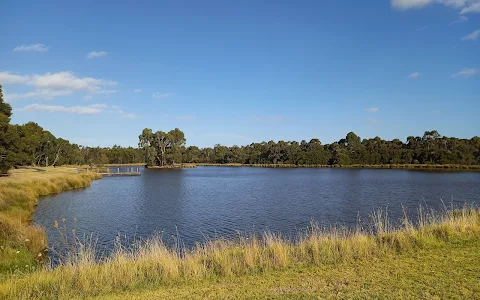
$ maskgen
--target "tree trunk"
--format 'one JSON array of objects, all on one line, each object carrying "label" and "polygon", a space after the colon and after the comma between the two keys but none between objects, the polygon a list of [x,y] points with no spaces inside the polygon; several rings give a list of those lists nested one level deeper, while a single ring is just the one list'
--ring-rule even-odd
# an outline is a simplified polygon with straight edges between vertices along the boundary
[{"label": "tree trunk", "polygon": [[55,166],[56,163],[60,156],[61,149],[60,148],[56,151],[58,152],[56,153],[54,161],[52,165]]}]

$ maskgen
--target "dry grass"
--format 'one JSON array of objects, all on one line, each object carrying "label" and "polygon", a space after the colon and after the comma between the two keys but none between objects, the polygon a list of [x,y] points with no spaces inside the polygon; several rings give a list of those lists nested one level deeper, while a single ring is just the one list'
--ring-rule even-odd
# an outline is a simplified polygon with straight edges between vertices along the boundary
[{"label": "dry grass", "polygon": [[56,193],[66,190],[88,186],[92,180],[101,178],[100,174],[88,172],[76,173],[77,169],[69,168],[39,168],[35,169],[21,169],[11,171],[9,177],[0,177],[0,276],[15,272],[31,270],[37,263],[43,259],[43,251],[47,246],[45,233],[43,229],[30,223],[32,214],[40,196]]},{"label": "dry grass", "polygon": [[378,212],[373,215],[372,222],[364,226],[353,229],[332,227],[324,228],[313,226],[309,232],[298,237],[295,241],[287,240],[276,234],[268,233],[258,237],[253,236],[240,238],[236,240],[217,240],[198,245],[192,249],[170,249],[157,237],[127,249],[118,246],[113,255],[96,262],[94,249],[79,243],[76,251],[70,254],[58,268],[46,268],[30,274],[17,276],[0,285],[0,297],[22,299],[82,298],[152,287],[169,286],[207,280],[257,274],[301,266],[333,266],[349,263],[362,263],[388,256],[434,247],[444,244],[457,237],[480,237],[480,211],[473,207],[465,207],[459,210],[449,210],[439,213],[420,211],[420,219],[414,225],[406,218],[401,226],[394,228],[385,216]]}]

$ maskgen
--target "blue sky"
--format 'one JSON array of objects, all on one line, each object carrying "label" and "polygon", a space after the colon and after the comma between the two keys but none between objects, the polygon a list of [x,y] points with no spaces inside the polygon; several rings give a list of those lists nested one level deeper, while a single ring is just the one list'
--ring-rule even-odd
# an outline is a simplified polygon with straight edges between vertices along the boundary
[{"label": "blue sky", "polygon": [[166,131],[178,127],[184,131],[189,145],[211,146],[217,143],[228,145],[274,140],[299,140],[317,137],[324,143],[335,142],[352,130],[363,138],[379,136],[388,139],[398,138],[405,140],[408,135],[421,135],[426,130],[436,129],[443,135],[467,138],[480,134],[480,0],[386,0],[381,1],[248,1],[4,1],[1,5],[0,82],[3,86],[5,99],[14,107],[13,123],[37,122],[55,135],[83,145],[99,146],[136,146],[143,127]]}]

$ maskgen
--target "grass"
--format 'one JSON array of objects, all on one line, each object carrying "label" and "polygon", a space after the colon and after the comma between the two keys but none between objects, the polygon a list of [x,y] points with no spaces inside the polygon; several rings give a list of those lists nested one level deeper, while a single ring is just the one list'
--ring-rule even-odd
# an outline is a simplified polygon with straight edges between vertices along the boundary
[{"label": "grass", "polygon": [[480,239],[472,237],[452,238],[447,242],[424,249],[415,249],[399,254],[387,254],[381,258],[361,261],[350,261],[322,266],[308,265],[300,265],[284,269],[252,274],[244,276],[209,280],[179,285],[169,285],[99,296],[93,299],[128,299],[132,300],[157,299],[320,299],[462,299],[478,299],[480,295],[480,266],[478,259],[480,248]]},{"label": "grass", "polygon": [[480,165],[469,165],[447,164],[442,165],[440,164],[382,164],[372,165],[364,164],[342,165],[307,165],[285,164],[251,164],[229,163],[223,164],[201,163],[197,163],[197,166],[206,166],[229,167],[253,167],[276,168],[348,168],[381,169],[402,169],[425,170],[457,170],[480,171]]},{"label": "grass", "polygon": [[101,178],[100,174],[89,172],[76,173],[76,168],[56,168],[19,169],[11,171],[9,177],[0,177],[0,275],[0,279],[19,272],[29,272],[35,269],[43,259],[44,254],[43,250],[47,248],[46,236],[43,229],[31,224],[31,218],[39,196],[57,193],[66,190],[88,186],[92,180]]},{"label": "grass", "polygon": [[[0,298],[31,299],[64,299],[93,297],[148,298],[201,298],[205,297],[234,298],[249,297],[253,298],[274,296],[282,298],[320,297],[395,298],[464,297],[478,295],[479,267],[477,262],[480,252],[480,209],[467,206],[459,210],[452,209],[439,213],[420,210],[420,217],[414,224],[405,217],[401,226],[393,227],[386,216],[379,212],[372,215],[371,222],[353,229],[341,227],[321,228],[313,225],[309,232],[292,241],[275,234],[267,233],[259,237],[240,237],[235,240],[217,240],[198,245],[192,249],[173,249],[166,247],[158,237],[138,244],[131,248],[118,247],[111,255],[98,262],[95,258],[95,249],[82,243],[62,261],[62,265],[56,268],[44,268],[28,274],[19,274],[0,284]],[[432,285],[436,282],[446,284],[437,288]]]}]

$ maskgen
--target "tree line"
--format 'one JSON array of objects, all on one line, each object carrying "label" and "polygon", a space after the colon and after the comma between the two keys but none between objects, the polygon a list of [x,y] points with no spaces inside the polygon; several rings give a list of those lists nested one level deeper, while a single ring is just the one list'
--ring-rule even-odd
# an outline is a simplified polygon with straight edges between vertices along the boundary
[{"label": "tree line", "polygon": [[253,143],[246,146],[235,146],[229,147],[216,145],[212,148],[200,148],[193,146],[186,148],[183,157],[184,161],[196,163],[214,163],[223,164],[230,163],[253,164],[283,164],[306,165],[344,165],[363,164],[367,165],[390,164],[452,164],[471,165],[480,164],[480,137],[475,137],[471,139],[461,139],[441,136],[436,130],[424,132],[423,136],[410,136],[405,143],[397,139],[390,141],[377,137],[363,140],[353,132],[348,133],[346,137],[330,144],[322,144],[319,139],[312,139],[308,141],[288,141]]},{"label": "tree line", "polygon": [[19,125],[9,124],[12,113],[11,106],[4,102],[0,84],[0,173],[4,173],[14,166],[48,166],[94,164],[116,164],[143,163],[160,166],[184,163],[207,163],[226,164],[230,163],[249,164],[284,164],[307,165],[398,164],[450,164],[471,165],[480,164],[480,137],[476,136],[470,139],[464,139],[442,136],[435,130],[427,131],[421,136],[409,136],[405,142],[395,139],[390,141],[379,138],[362,139],[353,132],[348,133],[345,138],[331,144],[322,144],[320,140],[315,138],[308,141],[286,141],[253,143],[245,146],[223,146],[218,144],[213,147],[200,148],[196,146],[186,146],[185,134],[177,128],[168,132],[156,131],[146,128],[140,134],[138,147],[85,147],[57,137],[34,122]]},{"label": "tree line", "polygon": [[160,165],[185,162],[186,163],[203,163],[226,164],[234,163],[245,164],[282,164],[305,165],[343,165],[364,164],[368,165],[389,164],[450,164],[471,165],[480,164],[480,137],[475,137],[471,139],[461,139],[442,136],[435,130],[427,131],[421,136],[408,136],[406,143],[396,139],[390,141],[379,138],[362,139],[352,131],[337,142],[323,145],[320,140],[315,138],[308,141],[288,141],[253,143],[246,146],[233,146],[229,147],[216,144],[213,148],[201,148],[194,146],[185,147],[185,138],[183,133],[177,128],[167,133],[160,131],[153,133],[151,129],[146,128],[139,137],[140,141],[139,146],[144,152],[145,162],[151,165]]}]

